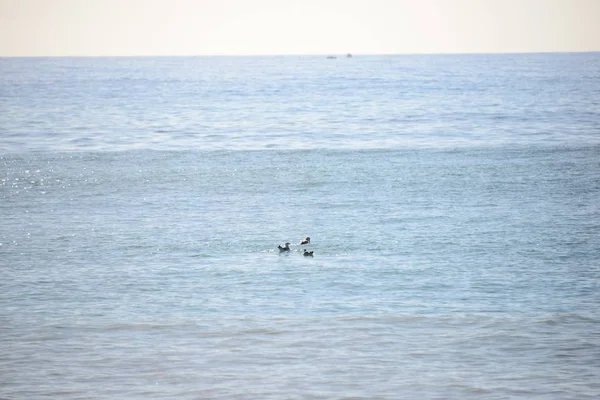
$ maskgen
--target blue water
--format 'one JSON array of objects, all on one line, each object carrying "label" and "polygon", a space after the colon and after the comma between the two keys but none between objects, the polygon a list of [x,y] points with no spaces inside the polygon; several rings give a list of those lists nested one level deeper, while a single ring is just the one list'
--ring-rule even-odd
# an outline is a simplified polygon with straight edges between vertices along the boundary
[{"label": "blue water", "polygon": [[[360,56],[331,60],[321,57],[0,58],[0,398],[5,399],[482,399],[597,399],[600,395],[600,94],[600,53],[571,54]],[[277,244],[291,242],[291,254],[279,254]],[[303,248],[314,250],[314,257],[302,257]],[[308,235],[312,240],[308,247],[297,244]]]}]

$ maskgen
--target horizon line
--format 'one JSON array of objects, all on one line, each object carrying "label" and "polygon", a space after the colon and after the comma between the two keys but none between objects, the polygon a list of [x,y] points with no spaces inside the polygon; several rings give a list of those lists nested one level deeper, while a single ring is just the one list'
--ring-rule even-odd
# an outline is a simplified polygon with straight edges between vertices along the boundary
[{"label": "horizon line", "polygon": [[537,51],[477,52],[418,52],[396,53],[353,53],[349,52],[313,53],[268,53],[246,54],[226,54],[222,53],[206,54],[134,54],[126,55],[122,54],[112,55],[43,55],[0,55],[0,58],[132,58],[171,57],[175,58],[194,57],[322,57],[335,56],[344,58],[348,55],[355,56],[365,56],[369,57],[376,56],[412,56],[453,55],[514,55],[537,54],[581,54],[600,53],[600,50],[557,50],[555,51]]}]

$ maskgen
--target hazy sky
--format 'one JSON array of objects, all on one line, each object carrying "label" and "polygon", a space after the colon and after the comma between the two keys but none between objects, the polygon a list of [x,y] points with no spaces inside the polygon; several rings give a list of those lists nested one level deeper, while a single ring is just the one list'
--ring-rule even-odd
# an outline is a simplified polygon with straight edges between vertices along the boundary
[{"label": "hazy sky", "polygon": [[348,52],[357,54],[503,52],[600,51],[600,0],[0,0],[0,56],[151,55],[260,54],[342,54]]}]

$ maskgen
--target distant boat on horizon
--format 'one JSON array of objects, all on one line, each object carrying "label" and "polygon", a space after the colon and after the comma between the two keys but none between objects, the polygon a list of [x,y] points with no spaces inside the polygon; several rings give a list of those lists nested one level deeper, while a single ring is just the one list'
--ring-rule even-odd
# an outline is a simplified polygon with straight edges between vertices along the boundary
[{"label": "distant boat on horizon", "polygon": [[347,53],[346,57],[349,58],[353,57],[352,56],[352,54],[351,53]]}]

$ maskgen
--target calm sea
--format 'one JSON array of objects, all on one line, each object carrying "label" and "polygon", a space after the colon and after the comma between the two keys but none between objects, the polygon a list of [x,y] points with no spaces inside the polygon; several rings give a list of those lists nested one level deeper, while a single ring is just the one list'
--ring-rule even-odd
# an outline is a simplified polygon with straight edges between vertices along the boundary
[{"label": "calm sea", "polygon": [[[0,399],[599,399],[600,390],[600,53],[570,54],[458,55],[319,57],[0,58]],[[277,245],[291,242],[290,254],[278,254]],[[307,235],[313,240],[307,247],[298,244]],[[303,249],[314,250],[314,257],[303,257]]]}]

